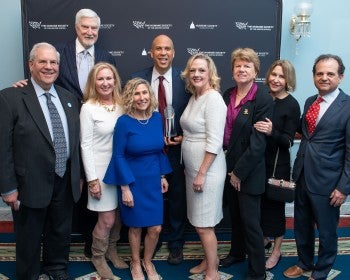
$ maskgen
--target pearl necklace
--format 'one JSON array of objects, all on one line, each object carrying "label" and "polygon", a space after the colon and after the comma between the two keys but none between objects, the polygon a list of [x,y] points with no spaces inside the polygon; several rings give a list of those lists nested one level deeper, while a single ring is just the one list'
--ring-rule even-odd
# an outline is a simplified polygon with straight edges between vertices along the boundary
[{"label": "pearl necklace", "polygon": [[143,125],[147,125],[149,121],[150,117],[149,117],[146,119],[140,119],[136,117],[136,116],[132,113],[129,115],[136,120],[141,124]]}]

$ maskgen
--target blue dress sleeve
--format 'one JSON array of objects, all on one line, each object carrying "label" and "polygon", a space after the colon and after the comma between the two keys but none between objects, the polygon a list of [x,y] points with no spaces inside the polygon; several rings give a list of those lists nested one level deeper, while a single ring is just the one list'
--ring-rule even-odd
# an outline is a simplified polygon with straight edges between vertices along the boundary
[{"label": "blue dress sleeve", "polygon": [[126,147],[128,139],[128,126],[126,122],[126,117],[121,116],[117,121],[114,131],[113,140],[113,150],[111,160],[108,167],[103,181],[107,184],[118,185],[127,185],[132,183],[136,180],[132,172],[126,159]]},{"label": "blue dress sleeve", "polygon": [[161,152],[160,155],[160,170],[161,175],[165,175],[168,174],[172,172],[172,169],[168,158],[164,152]]}]

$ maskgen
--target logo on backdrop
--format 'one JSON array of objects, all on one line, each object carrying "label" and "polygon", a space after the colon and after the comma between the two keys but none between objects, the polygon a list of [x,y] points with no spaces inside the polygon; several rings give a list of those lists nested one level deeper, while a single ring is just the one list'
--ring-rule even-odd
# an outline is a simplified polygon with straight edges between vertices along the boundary
[{"label": "logo on backdrop", "polygon": [[235,27],[240,30],[257,31],[271,31],[275,28],[274,27],[273,25],[249,25],[249,23],[247,22],[235,22]]},{"label": "logo on backdrop", "polygon": [[219,26],[216,24],[196,24],[192,21],[189,28],[192,29],[210,30],[216,29]]},{"label": "logo on backdrop", "polygon": [[207,55],[211,57],[221,57],[225,55],[227,53],[224,51],[203,51],[199,49],[201,48],[195,49],[197,48],[187,48],[187,52],[191,55],[193,55],[198,53],[202,53]]},{"label": "logo on backdrop", "polygon": [[119,50],[115,50],[113,51],[109,51],[110,54],[115,57],[120,57],[124,55],[125,53],[125,51],[121,50],[117,51]]},{"label": "logo on backdrop", "polygon": [[29,26],[33,29],[37,29],[54,30],[65,30],[70,26],[67,24],[42,24],[42,22],[32,21],[28,21]]},{"label": "logo on backdrop", "polygon": [[138,29],[158,30],[168,30],[172,28],[174,26],[171,24],[150,24],[145,22],[147,21],[132,21],[134,27]]},{"label": "logo on backdrop", "polygon": [[114,28],[115,26],[116,25],[111,23],[109,24],[102,24],[100,25],[100,29],[105,29],[109,30]]}]

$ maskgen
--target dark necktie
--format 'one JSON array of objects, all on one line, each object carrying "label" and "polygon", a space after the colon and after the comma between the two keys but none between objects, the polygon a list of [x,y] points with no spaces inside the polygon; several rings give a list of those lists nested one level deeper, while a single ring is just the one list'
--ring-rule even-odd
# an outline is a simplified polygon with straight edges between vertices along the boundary
[{"label": "dark necktie", "polygon": [[163,83],[164,77],[165,76],[159,76],[158,97],[158,109],[161,115],[162,115],[163,123],[163,124],[165,123],[164,112],[165,109],[167,105],[166,99],[165,88]]},{"label": "dark necktie", "polygon": [[67,146],[66,142],[65,135],[61,119],[56,107],[52,101],[50,93],[46,92],[45,94],[47,99],[47,104],[49,112],[52,125],[53,141],[54,148],[56,156],[55,167],[55,172],[58,176],[63,177],[66,170],[67,150]]},{"label": "dark necktie", "polygon": [[314,133],[316,126],[316,121],[319,114],[320,108],[320,104],[323,100],[323,98],[319,96],[309,108],[305,116],[309,135],[311,135]]},{"label": "dark necktie", "polygon": [[89,72],[89,55],[90,55],[87,50],[85,50],[79,54],[80,58],[80,63],[78,68],[78,72],[79,84],[82,92],[84,92],[84,89],[86,85]]}]

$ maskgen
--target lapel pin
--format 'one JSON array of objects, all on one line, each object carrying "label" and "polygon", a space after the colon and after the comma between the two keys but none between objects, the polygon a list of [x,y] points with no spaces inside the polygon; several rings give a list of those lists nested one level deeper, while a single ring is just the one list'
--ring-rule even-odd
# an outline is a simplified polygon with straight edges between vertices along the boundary
[{"label": "lapel pin", "polygon": [[244,115],[248,115],[248,109],[246,109],[248,108],[244,109],[243,113]]},{"label": "lapel pin", "polygon": [[67,107],[72,107],[71,103],[66,104],[69,106]]}]

